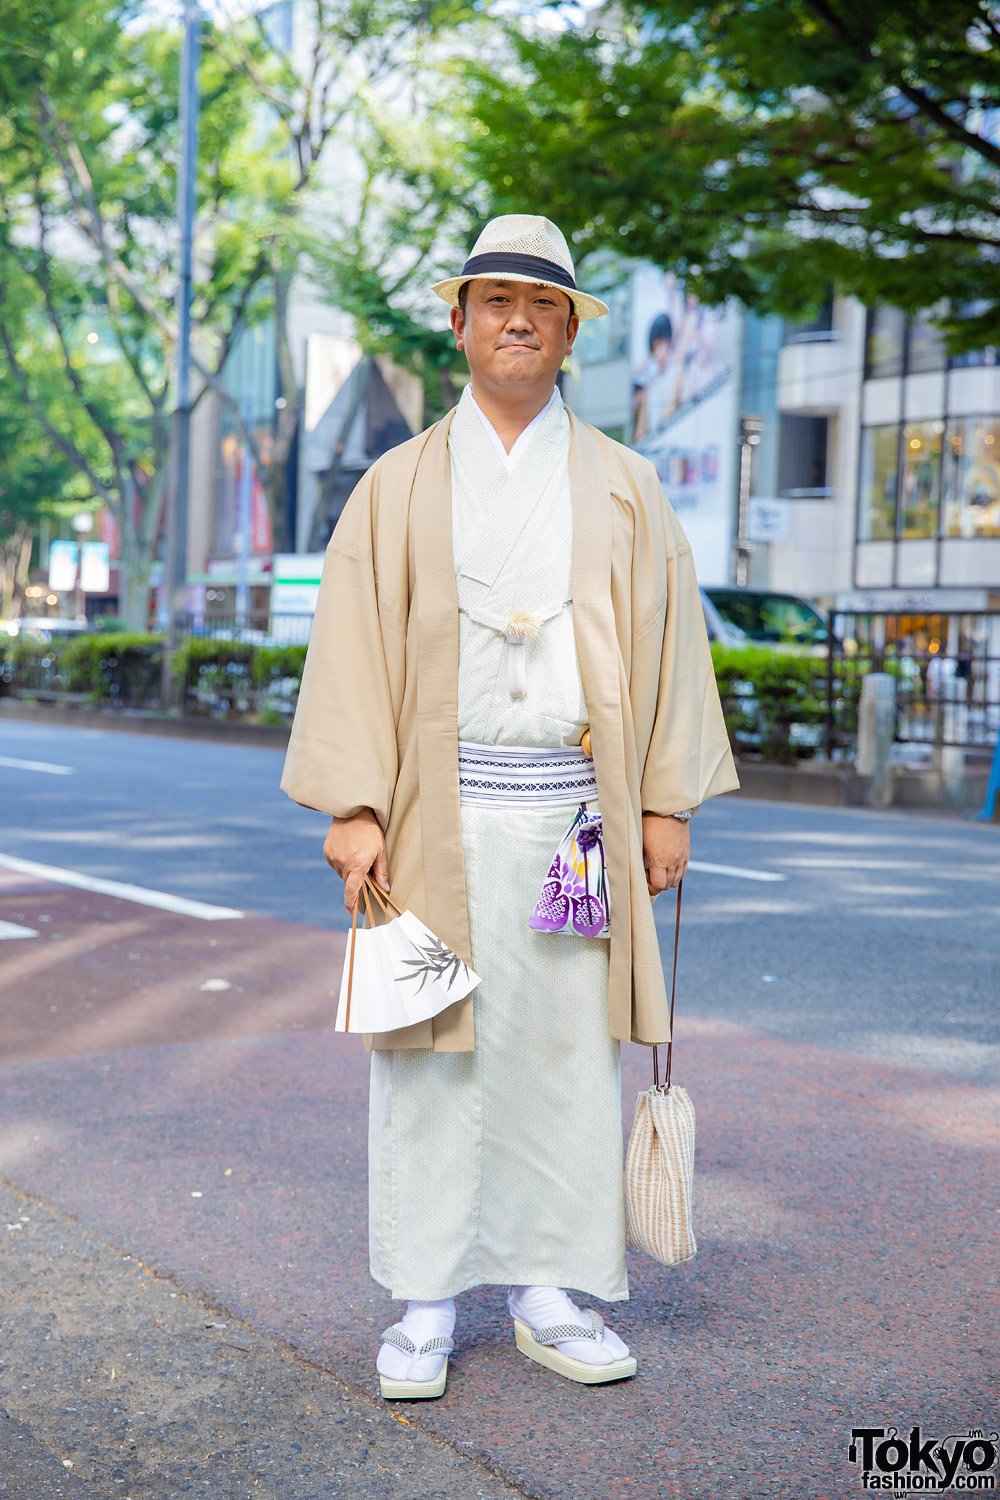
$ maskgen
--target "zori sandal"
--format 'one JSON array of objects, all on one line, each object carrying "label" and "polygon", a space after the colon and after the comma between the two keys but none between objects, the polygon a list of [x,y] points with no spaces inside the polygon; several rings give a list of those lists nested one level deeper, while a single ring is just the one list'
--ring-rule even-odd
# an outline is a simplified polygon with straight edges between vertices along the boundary
[{"label": "zori sandal", "polygon": [[448,1356],[454,1348],[454,1340],[443,1336],[436,1336],[426,1340],[420,1346],[399,1326],[391,1326],[382,1333],[381,1342],[391,1344],[410,1355],[413,1363],[430,1354],[444,1354],[444,1360],[440,1370],[433,1378],[420,1380],[390,1377],[380,1373],[380,1386],[382,1396],[387,1399],[415,1399],[439,1397],[445,1392],[448,1369]]},{"label": "zori sandal", "polygon": [[606,1363],[595,1364],[572,1356],[552,1346],[559,1342],[580,1339],[592,1339],[599,1344],[604,1338],[604,1321],[594,1309],[585,1309],[585,1315],[590,1321],[590,1327],[583,1327],[577,1324],[559,1324],[536,1330],[519,1318],[514,1318],[515,1340],[517,1348],[530,1359],[569,1379],[582,1383],[604,1383],[631,1377],[636,1373],[637,1361],[632,1355]]}]

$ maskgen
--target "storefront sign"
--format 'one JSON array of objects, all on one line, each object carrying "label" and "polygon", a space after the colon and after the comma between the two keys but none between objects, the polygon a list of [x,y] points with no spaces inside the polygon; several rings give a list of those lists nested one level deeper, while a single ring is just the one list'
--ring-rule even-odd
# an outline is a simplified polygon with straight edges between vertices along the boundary
[{"label": "storefront sign", "polygon": [[54,592],[69,592],[75,589],[78,557],[78,545],[76,541],[56,540],[50,543],[49,555],[48,588]]}]

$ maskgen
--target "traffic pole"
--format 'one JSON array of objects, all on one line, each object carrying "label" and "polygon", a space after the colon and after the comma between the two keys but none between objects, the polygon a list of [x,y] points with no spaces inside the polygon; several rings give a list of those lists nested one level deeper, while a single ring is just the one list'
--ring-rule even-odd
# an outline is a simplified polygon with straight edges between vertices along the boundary
[{"label": "traffic pole", "polygon": [[178,211],[181,257],[177,300],[176,397],[172,423],[171,473],[168,494],[167,529],[163,601],[160,618],[165,638],[162,663],[161,706],[169,710],[174,702],[173,665],[186,616],[187,594],[186,590],[191,401],[190,396],[190,347],[193,249],[199,121],[199,71],[201,16],[197,0],[184,0],[184,35],[181,64],[180,125],[180,156],[178,174]]}]

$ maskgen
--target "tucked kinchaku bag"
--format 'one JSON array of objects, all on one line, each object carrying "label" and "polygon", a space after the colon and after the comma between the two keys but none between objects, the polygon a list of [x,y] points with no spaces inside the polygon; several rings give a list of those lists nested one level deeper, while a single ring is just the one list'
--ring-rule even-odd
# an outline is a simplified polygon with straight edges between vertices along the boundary
[{"label": "tucked kinchaku bag", "polygon": [[[401,910],[369,874],[364,876],[352,919],[351,935],[344,962],[335,1030],[352,1033],[389,1031],[430,1018],[470,993],[480,982],[480,977],[410,910]],[[357,927],[358,909],[363,901],[369,927]],[[376,925],[372,899],[388,920]]]},{"label": "tucked kinchaku bag", "polygon": [[610,938],[610,902],[601,814],[588,812],[586,802],[582,802],[571,821],[556,850],[529,920],[529,926],[536,931],[577,936]]},{"label": "tucked kinchaku bag", "polygon": [[628,1242],[668,1267],[692,1259],[697,1249],[692,1220],[693,1180],[695,1145],[695,1109],[686,1090],[670,1081],[681,903],[682,881],[677,888],[670,1022],[665,1082],[660,1086],[658,1048],[653,1046],[653,1086],[638,1094],[634,1119],[626,1152],[625,1173]]}]

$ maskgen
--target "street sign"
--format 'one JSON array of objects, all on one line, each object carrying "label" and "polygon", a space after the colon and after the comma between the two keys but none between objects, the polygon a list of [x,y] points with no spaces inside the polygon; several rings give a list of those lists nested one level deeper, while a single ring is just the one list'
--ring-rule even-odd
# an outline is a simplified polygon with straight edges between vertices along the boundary
[{"label": "street sign", "polygon": [[781,542],[788,539],[788,502],[780,499],[751,496],[748,501],[747,524],[747,539],[758,543]]},{"label": "street sign", "polygon": [[48,588],[54,592],[70,592],[75,588],[78,556],[78,545],[76,541],[55,540],[50,543],[49,556]]},{"label": "street sign", "polygon": [[79,586],[83,592],[96,593],[108,593],[110,584],[110,549],[107,542],[96,542],[82,543]]},{"label": "street sign", "polygon": [[271,592],[271,615],[298,614],[312,616],[317,600],[325,553],[311,554],[275,554],[273,562],[273,578]]}]

